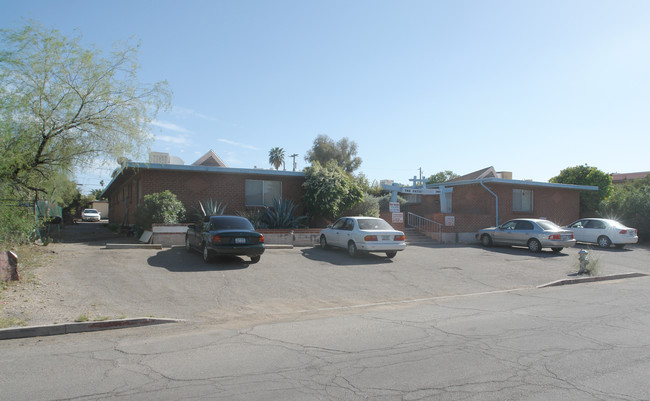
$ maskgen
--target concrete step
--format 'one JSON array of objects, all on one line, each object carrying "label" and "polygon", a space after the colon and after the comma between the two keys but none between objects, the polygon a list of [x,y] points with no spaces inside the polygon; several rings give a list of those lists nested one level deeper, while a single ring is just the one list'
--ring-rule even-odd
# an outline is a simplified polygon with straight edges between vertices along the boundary
[{"label": "concrete step", "polygon": [[407,245],[429,245],[438,244],[438,241],[436,241],[424,234],[414,229],[410,228],[406,228],[404,231],[406,237],[406,241]]}]

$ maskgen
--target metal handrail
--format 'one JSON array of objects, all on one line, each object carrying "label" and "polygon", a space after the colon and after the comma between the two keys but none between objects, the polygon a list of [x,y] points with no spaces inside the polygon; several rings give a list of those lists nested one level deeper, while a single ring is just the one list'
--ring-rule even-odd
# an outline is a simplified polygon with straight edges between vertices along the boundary
[{"label": "metal handrail", "polygon": [[438,222],[434,221],[418,215],[408,212],[407,215],[407,225],[416,229],[417,231],[428,234],[433,238],[434,234],[440,241],[442,238],[442,224]]}]

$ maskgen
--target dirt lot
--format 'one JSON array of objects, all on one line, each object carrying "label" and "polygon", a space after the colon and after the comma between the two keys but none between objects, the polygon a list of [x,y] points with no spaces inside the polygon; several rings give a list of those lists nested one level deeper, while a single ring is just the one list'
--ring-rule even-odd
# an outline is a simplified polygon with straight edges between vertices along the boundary
[{"label": "dirt lot", "polygon": [[[198,253],[187,253],[181,246],[159,250],[136,249],[105,249],[106,242],[137,242],[110,232],[99,223],[82,223],[65,229],[65,243],[50,244],[46,249],[50,256],[35,272],[35,277],[10,286],[2,295],[2,317],[23,320],[29,325],[61,323],[83,319],[98,320],[111,318],[140,317],[180,318],[203,323],[231,325],[235,322],[288,319],[298,314],[323,313],[367,305],[404,305],[413,300],[532,287],[566,277],[576,270],[577,249],[566,250],[558,255],[549,252],[533,255],[523,248],[483,248],[476,246],[411,246],[391,260],[375,255],[352,259],[345,252],[311,247],[267,251],[258,264],[248,264],[248,258],[235,257],[220,259],[215,264],[205,265]],[[599,259],[600,274],[636,271],[650,274],[650,251],[645,247],[636,246],[623,250],[592,250],[591,256]]]}]

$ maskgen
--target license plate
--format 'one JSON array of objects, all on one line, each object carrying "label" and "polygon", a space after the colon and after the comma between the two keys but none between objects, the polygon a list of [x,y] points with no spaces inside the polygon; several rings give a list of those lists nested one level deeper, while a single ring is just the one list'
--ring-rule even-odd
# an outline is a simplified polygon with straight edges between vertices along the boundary
[{"label": "license plate", "polygon": [[246,242],[246,238],[235,238],[235,244],[245,244]]},{"label": "license plate", "polygon": [[390,238],[390,236],[388,235],[382,235],[381,238],[383,241],[388,241]]}]

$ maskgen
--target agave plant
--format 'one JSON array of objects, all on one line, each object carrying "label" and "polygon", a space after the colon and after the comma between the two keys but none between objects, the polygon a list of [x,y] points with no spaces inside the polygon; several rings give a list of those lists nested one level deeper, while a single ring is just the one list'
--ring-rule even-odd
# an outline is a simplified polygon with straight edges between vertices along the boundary
[{"label": "agave plant", "polygon": [[226,208],[226,204],[210,199],[203,201],[199,201],[199,207],[195,209],[195,215],[198,220],[202,221],[205,217],[219,215],[223,215]]},{"label": "agave plant", "polygon": [[297,217],[293,215],[298,206],[292,200],[288,199],[283,200],[274,198],[272,207],[265,207],[264,209],[265,213],[263,217],[263,222],[270,228],[294,228],[301,225],[306,218],[306,216]]},{"label": "agave plant", "polygon": [[236,215],[247,218],[256,229],[264,228],[268,228],[264,220],[266,214],[264,210],[255,209],[255,210],[236,211]]}]

